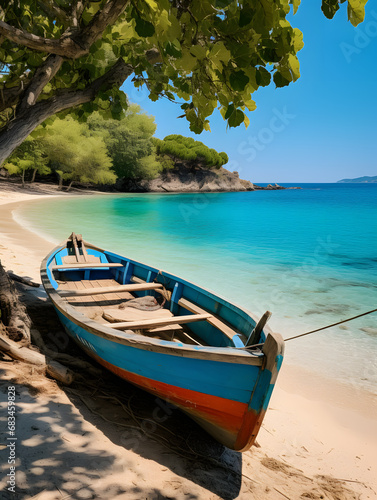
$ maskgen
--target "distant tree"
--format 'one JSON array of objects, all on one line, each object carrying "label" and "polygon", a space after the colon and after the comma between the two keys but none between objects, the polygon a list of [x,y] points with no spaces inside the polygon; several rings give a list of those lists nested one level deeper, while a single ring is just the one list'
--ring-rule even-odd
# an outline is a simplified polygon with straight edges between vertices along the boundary
[{"label": "distant tree", "polygon": [[[249,121],[243,110],[253,110],[257,107],[251,97],[260,86],[267,86],[273,81],[278,88],[287,85],[301,77],[297,54],[303,46],[303,34],[286,20],[292,4],[295,13],[301,0],[131,0],[2,0],[0,6],[0,64],[2,68],[0,83],[0,165],[37,126],[54,114],[74,109],[76,117],[83,119],[95,109],[108,116],[119,117],[126,104],[126,96],[119,88],[131,74],[136,86],[146,84],[152,101],[164,97],[183,100],[183,115],[190,123],[190,129],[196,133],[209,129],[208,118],[219,105],[222,115],[231,128]],[[366,0],[348,0],[348,17],[354,27],[363,20]],[[332,18],[344,0],[322,0],[322,9],[326,17]]]},{"label": "distant tree", "polygon": [[170,157],[174,163],[180,162],[184,162],[187,167],[196,167],[219,168],[228,162],[228,157],[226,153],[218,153],[214,148],[209,148],[201,142],[189,137],[185,137],[181,135],[173,134],[167,136],[162,140],[155,141],[157,154]]},{"label": "distant tree", "polygon": [[113,163],[113,170],[119,178],[132,179],[136,180],[143,179],[150,179],[156,177],[162,168],[160,164],[155,157],[155,149],[153,145],[152,138],[156,128],[154,117],[147,115],[137,104],[131,104],[124,112],[121,121],[104,119],[99,113],[95,112],[88,119],[87,123],[91,134],[96,134],[104,138],[108,151]]},{"label": "distant tree", "polygon": [[48,167],[49,159],[40,140],[29,137],[17,148],[4,166],[8,170],[10,174],[16,174],[21,173],[22,185],[25,188],[25,174],[27,170],[33,170],[31,181],[33,184],[37,172],[43,175],[47,174],[51,172],[50,168]]},{"label": "distant tree", "polygon": [[59,187],[62,188],[64,180],[69,180],[68,191],[75,182],[101,184],[113,184],[116,180],[116,175],[111,170],[112,162],[109,156],[105,142],[101,137],[94,137],[89,135],[89,130],[87,124],[81,124],[68,117],[63,120],[57,119],[49,128],[48,134],[44,135],[43,140],[43,146],[51,163],[52,168],[55,170],[59,177]]}]

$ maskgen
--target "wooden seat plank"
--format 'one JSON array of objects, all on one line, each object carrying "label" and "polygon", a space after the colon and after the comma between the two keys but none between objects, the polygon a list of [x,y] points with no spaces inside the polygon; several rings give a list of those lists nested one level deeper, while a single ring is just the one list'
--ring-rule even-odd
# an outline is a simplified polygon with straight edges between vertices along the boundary
[{"label": "wooden seat plank", "polygon": [[183,324],[193,322],[208,320],[212,315],[207,313],[208,314],[199,314],[180,316],[175,316],[171,318],[165,318],[137,321],[128,322],[110,323],[102,324],[112,328],[121,330],[134,329],[149,329],[160,326],[175,324]]},{"label": "wooden seat plank", "polygon": [[[98,281],[88,280],[82,280],[81,282],[85,290],[89,294],[85,295],[81,295],[81,297],[86,297],[85,299],[87,302],[89,297],[93,303],[93,304],[98,303],[96,307],[100,306],[101,308],[106,307],[110,305],[113,305],[111,301],[107,300],[106,296],[103,294],[98,294],[92,295],[92,290],[98,289]],[[101,289],[105,290],[105,288]]]},{"label": "wooden seat plank", "polygon": [[151,290],[155,289],[162,288],[162,285],[157,283],[147,283],[141,284],[120,285],[108,287],[103,287],[93,288],[89,290],[82,290],[78,291],[74,290],[63,290],[60,292],[62,296],[69,296],[90,295],[125,292],[142,291]]},{"label": "wooden seat plank", "polygon": [[[223,333],[230,339],[232,339],[234,335],[238,335],[238,332],[230,327],[218,317],[212,314],[211,318],[208,319],[208,322]],[[179,305],[183,307],[187,310],[193,313],[198,314],[208,314],[208,311],[207,311],[194,303],[186,299],[182,298],[178,302]],[[135,276],[132,276],[131,281],[132,281],[138,284],[145,283],[143,280]]]},{"label": "wooden seat plank", "polygon": [[82,269],[90,269],[105,268],[109,268],[124,267],[123,264],[119,263],[73,263],[71,264],[67,264],[53,265],[51,266],[51,270],[57,270]]},{"label": "wooden seat plank", "polygon": [[[207,320],[211,325],[215,327],[224,333],[228,338],[232,339],[234,335],[237,335],[237,332],[228,326],[221,320],[212,314],[212,317]],[[204,314],[209,312],[198,306],[192,302],[186,299],[182,298],[178,301],[178,305],[182,306],[187,310],[193,313],[198,314]]]},{"label": "wooden seat plank", "polygon": [[103,279],[97,281],[98,287],[109,288],[109,287],[114,288],[114,287],[118,290],[115,292],[109,292],[105,291],[105,295],[107,299],[112,301],[117,300],[121,302],[133,299],[134,297],[130,292],[121,288],[124,285],[121,285],[116,281],[112,279]]},{"label": "wooden seat plank", "polygon": [[[72,255],[69,255],[62,257],[62,261],[66,268],[69,268],[71,264],[77,264],[77,261],[76,256]],[[97,263],[101,263],[101,262],[100,258],[89,254],[86,260],[86,263],[91,263],[93,267]]]}]

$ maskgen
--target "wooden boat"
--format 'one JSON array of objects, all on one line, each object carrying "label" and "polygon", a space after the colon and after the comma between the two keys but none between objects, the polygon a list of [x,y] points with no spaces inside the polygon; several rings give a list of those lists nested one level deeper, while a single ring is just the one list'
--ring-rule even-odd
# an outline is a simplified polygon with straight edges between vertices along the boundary
[{"label": "wooden boat", "polygon": [[73,235],[53,250],[43,261],[41,267],[42,282],[67,332],[88,355],[117,375],[151,393],[174,404],[189,415],[222,444],[237,451],[246,451],[253,443],[260,427],[283,359],[284,343],[280,334],[271,332],[266,323],[270,313],[265,314],[258,324],[251,313],[196,285],[166,272],[102,249],[83,241],[80,235]]}]

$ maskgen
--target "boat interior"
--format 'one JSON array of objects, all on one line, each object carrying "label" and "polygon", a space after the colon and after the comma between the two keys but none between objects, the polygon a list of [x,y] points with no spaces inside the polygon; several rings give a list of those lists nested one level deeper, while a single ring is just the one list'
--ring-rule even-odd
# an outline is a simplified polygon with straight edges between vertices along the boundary
[{"label": "boat interior", "polygon": [[66,247],[55,253],[48,265],[48,272],[51,282],[62,299],[89,318],[116,330],[130,330],[141,335],[174,342],[200,346],[243,347],[259,341],[263,326],[259,328],[246,312],[239,310],[212,294],[191,284],[155,269],[119,256],[110,252],[102,251],[85,243],[80,235],[72,233]]}]

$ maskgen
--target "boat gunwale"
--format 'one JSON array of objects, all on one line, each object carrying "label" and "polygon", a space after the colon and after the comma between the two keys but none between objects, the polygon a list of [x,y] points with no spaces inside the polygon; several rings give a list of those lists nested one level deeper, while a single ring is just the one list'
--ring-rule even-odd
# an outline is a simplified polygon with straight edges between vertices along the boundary
[{"label": "boat gunwale", "polygon": [[[264,353],[257,354],[243,348],[231,347],[197,346],[152,338],[135,333],[131,330],[127,330],[115,332],[110,326],[103,325],[79,312],[62,297],[53,286],[47,274],[48,262],[56,253],[65,248],[69,240],[67,239],[51,250],[41,263],[41,276],[43,285],[54,306],[70,321],[92,334],[113,342],[133,347],[171,355],[185,356],[223,362],[247,364],[261,366],[265,357]],[[246,314],[256,323],[257,321],[253,314],[209,290],[179,277],[165,273],[173,278],[194,286],[209,293]],[[108,252],[86,241],[85,242],[86,247],[102,252]],[[263,328],[265,335],[276,336],[267,325]],[[121,258],[151,268],[152,266],[114,254]]]}]

